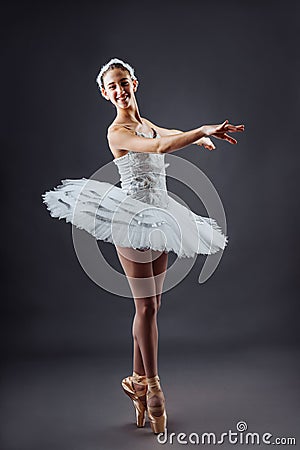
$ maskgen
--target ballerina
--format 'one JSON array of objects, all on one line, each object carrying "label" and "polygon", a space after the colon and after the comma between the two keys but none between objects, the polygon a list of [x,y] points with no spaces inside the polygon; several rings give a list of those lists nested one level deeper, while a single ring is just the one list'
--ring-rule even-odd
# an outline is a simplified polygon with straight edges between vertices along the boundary
[{"label": "ballerina", "polygon": [[[244,125],[231,125],[227,119],[222,124],[206,125],[185,132],[178,130],[162,128],[140,115],[135,94],[138,88],[138,82],[133,67],[118,58],[114,58],[101,68],[97,80],[102,96],[114,105],[117,116],[108,128],[107,138],[114,162],[118,168],[121,179],[121,188],[110,186],[106,183],[96,181],[91,188],[87,187],[86,179],[76,180],[66,180],[53,191],[43,193],[43,198],[52,216],[62,218],[87,231],[98,239],[113,243],[122,267],[129,283],[135,306],[135,314],[132,326],[133,346],[133,373],[122,380],[121,384],[124,391],[132,400],[135,408],[137,427],[144,427],[147,412],[152,431],[157,434],[165,431],[167,423],[166,403],[158,372],[158,338],[157,315],[161,305],[161,299],[168,262],[168,252],[173,251],[180,257],[190,257],[196,253],[211,254],[226,247],[227,238],[213,219],[199,216],[177,202],[168,195],[165,182],[165,170],[164,155],[194,144],[202,146],[211,151],[216,148],[209,136],[224,140],[232,144],[237,144],[237,140],[227,133],[244,132]],[[79,197],[85,187],[85,197],[91,201],[84,201]],[[182,228],[179,237],[176,227],[179,221]],[[153,234],[153,229],[159,229],[163,233]],[[100,205],[100,209],[95,209],[95,199]],[[112,228],[113,219],[118,225]],[[75,214],[75,204],[79,213]],[[110,201],[114,200],[115,209]],[[118,211],[118,205],[124,206]]]}]

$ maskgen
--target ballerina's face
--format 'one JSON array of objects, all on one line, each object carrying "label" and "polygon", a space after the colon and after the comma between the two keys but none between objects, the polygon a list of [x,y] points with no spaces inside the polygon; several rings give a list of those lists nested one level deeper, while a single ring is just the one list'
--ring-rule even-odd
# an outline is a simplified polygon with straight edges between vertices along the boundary
[{"label": "ballerina's face", "polygon": [[116,107],[124,109],[130,106],[134,97],[134,93],[136,92],[138,83],[137,80],[132,80],[128,71],[122,69],[117,68],[109,70],[103,77],[104,89],[102,86],[101,90],[103,95],[106,99],[111,101]]}]

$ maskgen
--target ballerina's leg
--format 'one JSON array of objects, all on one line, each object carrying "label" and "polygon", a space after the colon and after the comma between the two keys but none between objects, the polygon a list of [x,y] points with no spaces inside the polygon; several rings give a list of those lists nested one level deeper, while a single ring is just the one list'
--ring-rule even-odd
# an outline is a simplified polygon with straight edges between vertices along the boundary
[{"label": "ballerina's leg", "polygon": [[153,251],[153,256],[154,254],[152,265],[153,273],[155,277],[156,293],[157,305],[158,311],[159,311],[161,304],[161,299],[162,295],[163,285],[165,278],[168,265],[168,254],[167,252],[163,252]]},{"label": "ballerina's leg", "polygon": [[157,302],[155,281],[153,276],[152,257],[151,250],[141,252],[132,248],[116,247],[117,253],[122,266],[129,283],[133,295],[135,306],[135,314],[132,331],[133,337],[136,342],[134,350],[134,369],[137,373],[144,374],[139,372],[143,362],[144,371],[147,377],[152,377],[157,374],[157,361],[158,339],[157,316]]},{"label": "ballerina's leg", "polygon": [[[145,373],[148,378],[152,378],[158,374],[158,363],[157,359],[158,353],[158,334],[157,317],[158,305],[156,292],[157,288],[154,277],[153,268],[153,258],[152,251],[140,252],[131,248],[116,247],[117,253],[131,288],[134,299],[136,312],[134,317],[132,334],[137,343],[136,350],[134,357],[134,365],[133,370],[137,372],[140,367],[139,354],[141,357]],[[149,406],[161,406],[164,400],[164,396],[161,391],[159,395],[153,395],[149,400]],[[165,266],[165,256],[160,261],[156,266],[157,271],[161,270],[163,261]]]}]

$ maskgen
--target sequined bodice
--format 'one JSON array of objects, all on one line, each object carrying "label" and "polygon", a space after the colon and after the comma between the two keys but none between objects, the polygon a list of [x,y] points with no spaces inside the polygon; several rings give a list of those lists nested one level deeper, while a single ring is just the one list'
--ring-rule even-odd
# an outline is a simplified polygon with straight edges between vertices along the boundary
[{"label": "sequined bodice", "polygon": [[[165,164],[165,155],[163,154],[136,152],[130,151],[127,154],[113,160],[117,166],[120,175],[121,187],[127,194],[134,198],[146,203],[161,207],[166,207],[168,204],[168,196],[166,182],[166,174],[165,169],[169,164]],[[148,137],[141,133],[136,133],[146,137]]]}]

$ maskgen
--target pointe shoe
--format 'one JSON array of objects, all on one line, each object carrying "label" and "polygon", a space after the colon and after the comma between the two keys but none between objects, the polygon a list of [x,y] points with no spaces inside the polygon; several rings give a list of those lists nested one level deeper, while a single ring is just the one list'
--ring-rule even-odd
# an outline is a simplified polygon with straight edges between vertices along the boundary
[{"label": "pointe shoe", "polygon": [[[147,402],[143,402],[140,397],[146,396],[147,389],[146,376],[142,376],[137,374],[138,373],[133,372],[133,375],[127,377],[122,380],[121,384],[124,391],[131,399],[133,402],[136,414],[136,423],[137,427],[145,427],[146,403]],[[145,388],[137,391],[134,388],[133,383],[145,386]]]},{"label": "pointe shoe", "polygon": [[[159,376],[157,375],[151,378],[146,378],[148,386],[148,390],[146,395],[147,403],[147,410],[148,416],[152,430],[156,434],[164,432],[166,427],[167,421],[167,416],[165,408],[165,400],[161,389]],[[155,406],[149,406],[149,400],[154,396],[161,397],[161,405]]]}]

